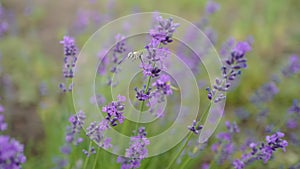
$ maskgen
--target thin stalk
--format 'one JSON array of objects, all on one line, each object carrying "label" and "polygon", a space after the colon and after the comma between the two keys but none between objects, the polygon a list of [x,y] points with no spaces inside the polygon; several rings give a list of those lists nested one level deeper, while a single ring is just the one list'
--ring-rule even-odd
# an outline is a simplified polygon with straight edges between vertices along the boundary
[{"label": "thin stalk", "polygon": [[95,169],[96,168],[97,160],[99,155],[100,149],[99,145],[96,153],[96,156],[94,160],[93,167],[92,169]]},{"label": "thin stalk", "polygon": [[[84,164],[83,169],[86,169],[88,162],[89,159],[89,155],[87,155],[85,159],[85,160]],[[92,145],[92,141],[90,140],[88,151],[89,154],[90,152],[90,150]]]},{"label": "thin stalk", "polygon": [[170,169],[175,162],[176,160],[180,155],[188,143],[192,136],[192,132],[190,132],[187,137],[186,142],[184,144],[177,153],[169,164],[166,169]]},{"label": "thin stalk", "polygon": [[[192,137],[192,134],[194,133],[190,132],[187,137],[187,139],[185,143],[181,148],[176,155],[169,164],[167,168],[168,169],[172,168],[171,167],[182,152],[183,151],[185,147],[188,143]],[[210,103],[203,115],[201,117],[197,124],[198,126],[199,124],[204,118],[208,112],[212,104],[212,102],[210,102]]]},{"label": "thin stalk", "polygon": [[185,169],[185,167],[189,162],[191,159],[189,158],[186,159],[188,160],[185,160],[183,164],[180,168],[181,169]]}]

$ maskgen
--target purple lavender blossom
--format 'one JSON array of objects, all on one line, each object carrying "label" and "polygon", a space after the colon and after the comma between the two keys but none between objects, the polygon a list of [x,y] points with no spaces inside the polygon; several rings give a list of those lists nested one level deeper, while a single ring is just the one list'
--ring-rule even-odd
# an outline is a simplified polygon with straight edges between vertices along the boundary
[{"label": "purple lavender blossom", "polygon": [[234,38],[230,38],[228,39],[223,43],[221,48],[220,51],[220,55],[224,57],[230,54],[230,50],[233,48],[235,41],[235,39]]},{"label": "purple lavender blossom", "polygon": [[75,64],[77,60],[77,50],[78,50],[75,44],[75,42],[74,38],[66,36],[64,36],[64,38],[60,43],[64,45],[64,56],[65,54],[64,62],[65,64],[63,69],[64,77],[67,78],[73,78],[74,76],[74,70]]},{"label": "purple lavender blossom", "polygon": [[[63,74],[66,79],[70,79],[74,77],[75,67],[75,66],[77,59],[77,52],[78,50],[76,46],[74,38],[66,36],[64,36],[64,39],[59,43],[63,44],[64,48],[64,55],[65,55],[64,59]],[[72,82],[67,88],[66,84],[62,83],[59,86],[63,92],[70,91],[72,91]]]},{"label": "purple lavender blossom", "polygon": [[137,89],[139,88],[136,88],[134,89],[136,93],[136,98],[140,101],[144,101],[149,99],[150,97],[151,88],[146,89],[146,85],[144,85],[143,89],[139,90]]},{"label": "purple lavender blossom", "polygon": [[156,87],[156,92],[160,92],[164,94],[165,95],[171,95],[173,92],[171,88],[170,80],[171,80],[169,76],[168,75],[164,75],[164,74],[160,76],[152,85],[152,86]]},{"label": "purple lavender blossom", "polygon": [[[110,68],[110,72],[116,74],[120,72],[121,70],[119,66],[123,61],[123,57],[121,58],[120,56],[126,52],[127,50],[125,39],[125,36],[118,34],[115,38],[116,43],[114,47],[111,60],[113,64],[114,65]],[[112,80],[110,76],[109,79],[107,83],[108,85],[112,85],[113,86],[117,85],[117,82],[116,84],[112,84]]]},{"label": "purple lavender blossom", "polygon": [[123,122],[125,118],[123,115],[124,107],[124,102],[126,101],[126,97],[124,96],[120,96],[119,94],[117,102],[116,100],[107,105],[102,108],[102,111],[106,113],[107,115],[105,119],[109,121],[111,126],[116,126],[118,124],[117,122],[121,123],[119,124],[123,123]]},{"label": "purple lavender blossom", "polygon": [[298,100],[294,100],[293,103],[293,105],[289,108],[288,112],[291,113],[296,113],[300,115],[300,105],[298,104]]},{"label": "purple lavender blossom", "polygon": [[288,146],[288,142],[287,141],[282,139],[284,137],[284,133],[278,132],[270,136],[266,136],[266,141],[259,144],[255,143],[251,143],[249,146],[250,149],[251,147],[251,152],[247,154],[243,154],[241,159],[234,160],[233,165],[235,169],[242,169],[247,165],[257,160],[261,160],[265,163],[267,163],[271,158],[273,154],[277,149],[282,149],[285,153],[286,149],[284,149]]},{"label": "purple lavender blossom", "polygon": [[5,18],[4,14],[5,16],[5,11],[1,4],[0,5],[0,37],[2,37],[4,33],[8,31],[8,24],[5,19]]},{"label": "purple lavender blossom", "polygon": [[297,55],[293,55],[291,56],[290,56],[288,64],[282,71],[283,75],[287,77],[291,76],[300,72],[300,60],[298,56]]},{"label": "purple lavender blossom", "polygon": [[286,123],[286,127],[290,129],[294,129],[297,128],[298,125],[298,121],[294,119],[288,119],[288,121]]},{"label": "purple lavender blossom", "polygon": [[[208,94],[208,100],[212,100],[216,103],[225,99],[226,98],[224,94],[222,93],[228,91],[231,85],[237,77],[241,74],[241,70],[247,68],[247,61],[245,57],[245,54],[250,51],[251,51],[251,47],[249,43],[247,42],[238,42],[231,52],[231,56],[225,60],[226,65],[222,67],[222,72],[223,76],[221,79],[219,78],[216,79],[216,83],[213,85],[213,89],[207,88]],[[218,91],[219,93],[216,92]]]},{"label": "purple lavender blossom", "polygon": [[[5,131],[7,128],[7,124],[5,122],[4,115],[0,114],[0,131]],[[1,112],[1,111],[0,110],[0,112]]]},{"label": "purple lavender blossom", "polygon": [[276,83],[271,81],[265,84],[256,91],[254,95],[250,98],[251,102],[255,104],[261,104],[269,101],[273,99],[274,97],[279,91],[278,87],[277,87]]},{"label": "purple lavender blossom", "polygon": [[146,146],[150,144],[150,142],[146,137],[146,132],[144,127],[142,127],[138,129],[138,135],[136,136],[131,137],[130,142],[130,147],[127,149],[126,150],[125,157],[123,157],[119,156],[117,160],[118,163],[121,163],[121,168],[124,169],[128,169],[139,168],[143,159],[147,157],[148,153]]},{"label": "purple lavender blossom", "polygon": [[210,15],[214,13],[220,9],[220,5],[214,1],[213,0],[209,0],[206,5],[206,9],[205,10],[206,14]]},{"label": "purple lavender blossom", "polygon": [[156,16],[156,22],[159,23],[155,25],[154,29],[151,29],[150,31],[150,35],[154,38],[161,42],[163,44],[171,43],[173,41],[172,39],[173,33],[174,33],[176,29],[179,25],[178,23],[174,23],[172,18],[164,19],[163,20],[162,16],[158,16],[157,18]]},{"label": "purple lavender blossom", "polygon": [[230,158],[236,148],[234,145],[232,138],[235,133],[239,133],[239,129],[236,123],[235,122],[231,123],[227,121],[226,120],[225,126],[226,124],[227,132],[222,132],[217,134],[216,137],[218,140],[218,142],[212,145],[211,149],[217,153],[218,152],[220,152],[221,153],[218,159],[217,160],[219,164],[223,164],[226,160]]},{"label": "purple lavender blossom", "polygon": [[143,68],[143,75],[146,76],[150,76],[154,78],[154,77],[158,77],[160,75],[161,69],[157,68],[159,67],[154,67],[153,65],[149,63],[150,64],[143,64],[142,63],[141,68]]},{"label": "purple lavender blossom", "polygon": [[23,153],[24,153],[24,146],[21,144],[16,140],[7,136],[0,136],[0,168],[6,169],[11,168],[16,169],[20,169],[22,164],[26,162],[26,158]]},{"label": "purple lavender blossom", "polygon": [[190,127],[189,125],[188,128],[188,129],[194,133],[195,134],[199,134],[199,133],[203,127],[202,125],[198,125],[197,127],[197,123],[195,119]]},{"label": "purple lavender blossom", "polygon": [[67,143],[74,143],[76,145],[82,142],[82,138],[76,138],[76,134],[80,133],[81,130],[85,122],[85,117],[86,119],[85,113],[83,111],[79,111],[77,114],[70,116],[69,121],[71,124],[71,126],[69,127],[67,127],[67,133],[65,139]]},{"label": "purple lavender blossom", "polygon": [[91,103],[99,106],[103,105],[106,101],[105,97],[100,94],[96,94],[96,95],[91,97],[90,100]]},{"label": "purple lavender blossom", "polygon": [[108,128],[109,130],[109,121],[106,119],[105,119],[100,122],[94,122],[90,123],[89,128],[88,126],[86,135],[92,140],[95,141],[98,145],[98,146],[106,148],[106,149],[112,146],[110,143],[111,142],[111,138],[104,138],[104,130],[105,132]]}]

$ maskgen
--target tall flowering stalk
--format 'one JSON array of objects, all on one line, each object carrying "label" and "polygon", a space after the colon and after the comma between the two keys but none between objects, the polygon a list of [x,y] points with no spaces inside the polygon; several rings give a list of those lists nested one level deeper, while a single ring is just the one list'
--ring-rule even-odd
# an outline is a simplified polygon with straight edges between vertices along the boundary
[{"label": "tall flowering stalk", "polygon": [[208,112],[211,105],[219,102],[225,99],[226,98],[224,94],[224,92],[228,91],[230,88],[232,83],[234,83],[238,76],[240,76],[243,69],[247,68],[247,61],[245,57],[246,53],[250,51],[251,47],[249,43],[245,41],[246,42],[238,42],[233,49],[232,49],[229,57],[225,59],[225,64],[221,69],[223,76],[220,78],[216,78],[214,86],[213,84],[213,89],[209,88],[205,89],[208,91],[208,99],[211,101],[209,106],[208,106],[206,110],[198,121],[195,120],[192,125],[193,126],[188,126],[188,130],[190,130],[191,131],[186,138],[185,142],[184,144],[171,161],[167,167],[167,169],[169,169],[172,167],[176,160],[184,150],[192,136],[193,133],[198,134],[200,133],[202,128],[201,123],[204,121],[202,121],[206,116]]},{"label": "tall flowering stalk", "polygon": [[78,49],[75,43],[75,42],[74,38],[67,36],[65,36],[62,41],[59,42],[64,46],[64,65],[62,71],[63,71],[63,75],[67,82],[66,83],[61,83],[59,86],[63,92],[70,91],[72,91],[73,85],[70,81],[74,76],[75,70],[75,66],[77,59]]}]

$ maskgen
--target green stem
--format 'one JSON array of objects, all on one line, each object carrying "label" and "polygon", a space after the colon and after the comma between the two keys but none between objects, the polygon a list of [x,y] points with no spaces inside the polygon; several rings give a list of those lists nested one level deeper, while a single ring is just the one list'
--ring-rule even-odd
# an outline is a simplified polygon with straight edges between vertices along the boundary
[{"label": "green stem", "polygon": [[186,142],[184,144],[177,153],[169,164],[166,169],[170,169],[175,162],[177,158],[178,158],[186,146],[191,138],[193,133],[191,132],[190,132],[187,137]]},{"label": "green stem", "polygon": [[185,160],[183,164],[180,168],[181,169],[185,169],[185,167],[189,162],[191,159],[189,158],[186,159],[188,160]]},{"label": "green stem", "polygon": [[215,159],[210,163],[209,168],[210,169],[214,169],[218,166],[215,164],[217,164]]},{"label": "green stem", "polygon": [[[85,159],[85,160],[84,164],[83,169],[86,169],[88,162],[89,158],[88,154]],[[90,152],[90,150],[92,145],[92,141],[90,140],[88,151],[89,154]]]},{"label": "green stem", "polygon": [[[187,139],[185,143],[181,148],[179,151],[169,164],[167,168],[168,169],[170,169],[173,164],[182,152],[192,137],[191,137],[193,133],[191,132],[190,132],[187,137]],[[204,113],[201,117],[199,121],[197,123],[198,126],[204,118],[208,112],[212,104],[212,102],[210,102],[209,106],[207,108]]]},{"label": "green stem", "polygon": [[99,154],[100,148],[99,145],[96,153],[96,156],[94,160],[93,167],[92,169],[95,169],[96,167],[97,161]]}]

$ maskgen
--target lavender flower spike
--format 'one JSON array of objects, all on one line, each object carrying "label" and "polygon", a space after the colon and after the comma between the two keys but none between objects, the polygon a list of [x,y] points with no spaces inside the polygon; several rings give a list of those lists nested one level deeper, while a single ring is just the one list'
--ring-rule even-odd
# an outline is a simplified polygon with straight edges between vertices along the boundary
[{"label": "lavender flower spike", "polygon": [[150,142],[146,137],[146,132],[144,127],[142,127],[138,129],[138,135],[136,136],[131,137],[130,142],[131,143],[129,148],[127,149],[126,150],[125,157],[123,157],[119,156],[117,160],[118,163],[121,163],[121,168],[124,169],[132,169],[139,168],[141,164],[142,159],[143,159],[148,156],[148,151],[146,147],[146,146],[150,144]]},{"label": "lavender flower spike", "polygon": [[263,160],[264,163],[267,163],[271,158],[273,154],[277,149],[282,149],[285,153],[286,149],[284,149],[288,146],[288,142],[287,141],[282,139],[284,137],[284,133],[280,132],[276,132],[276,133],[270,136],[266,136],[266,142],[263,142],[259,144],[255,143],[252,143],[248,146],[250,147],[252,151],[251,152],[247,154],[243,154],[241,159],[234,160],[233,165],[235,169],[242,169],[246,166],[254,161],[259,160]]},{"label": "lavender flower spike", "polygon": [[[63,44],[64,48],[64,55],[65,55],[64,59],[63,74],[66,79],[73,78],[74,76],[75,69],[75,65],[77,60],[77,53],[78,49],[77,49],[74,38],[66,36],[64,36],[64,39],[59,43]],[[70,83],[68,87],[63,83],[62,83],[58,86],[63,90],[61,91],[67,92],[67,87],[69,91],[71,91],[73,87]]]},{"label": "lavender flower spike", "polygon": [[[212,100],[216,103],[221,101],[225,99],[225,95],[223,93],[229,90],[230,86],[241,73],[241,70],[247,68],[247,61],[244,55],[252,49],[249,43],[245,41],[246,42],[238,42],[235,47],[231,50],[231,56],[225,60],[225,64],[226,65],[221,68],[223,76],[222,78],[217,78],[216,81],[217,82],[213,85],[213,89],[209,88],[207,88],[208,94],[208,100]],[[218,94],[216,93],[219,92]]]},{"label": "lavender flower spike", "polygon": [[173,33],[174,33],[176,29],[179,25],[178,23],[174,23],[172,18],[164,19],[163,20],[162,16],[158,16],[156,19],[156,20],[158,24],[154,27],[155,28],[150,30],[150,34],[151,36],[159,41],[164,44],[170,43],[174,40],[172,40]]}]

